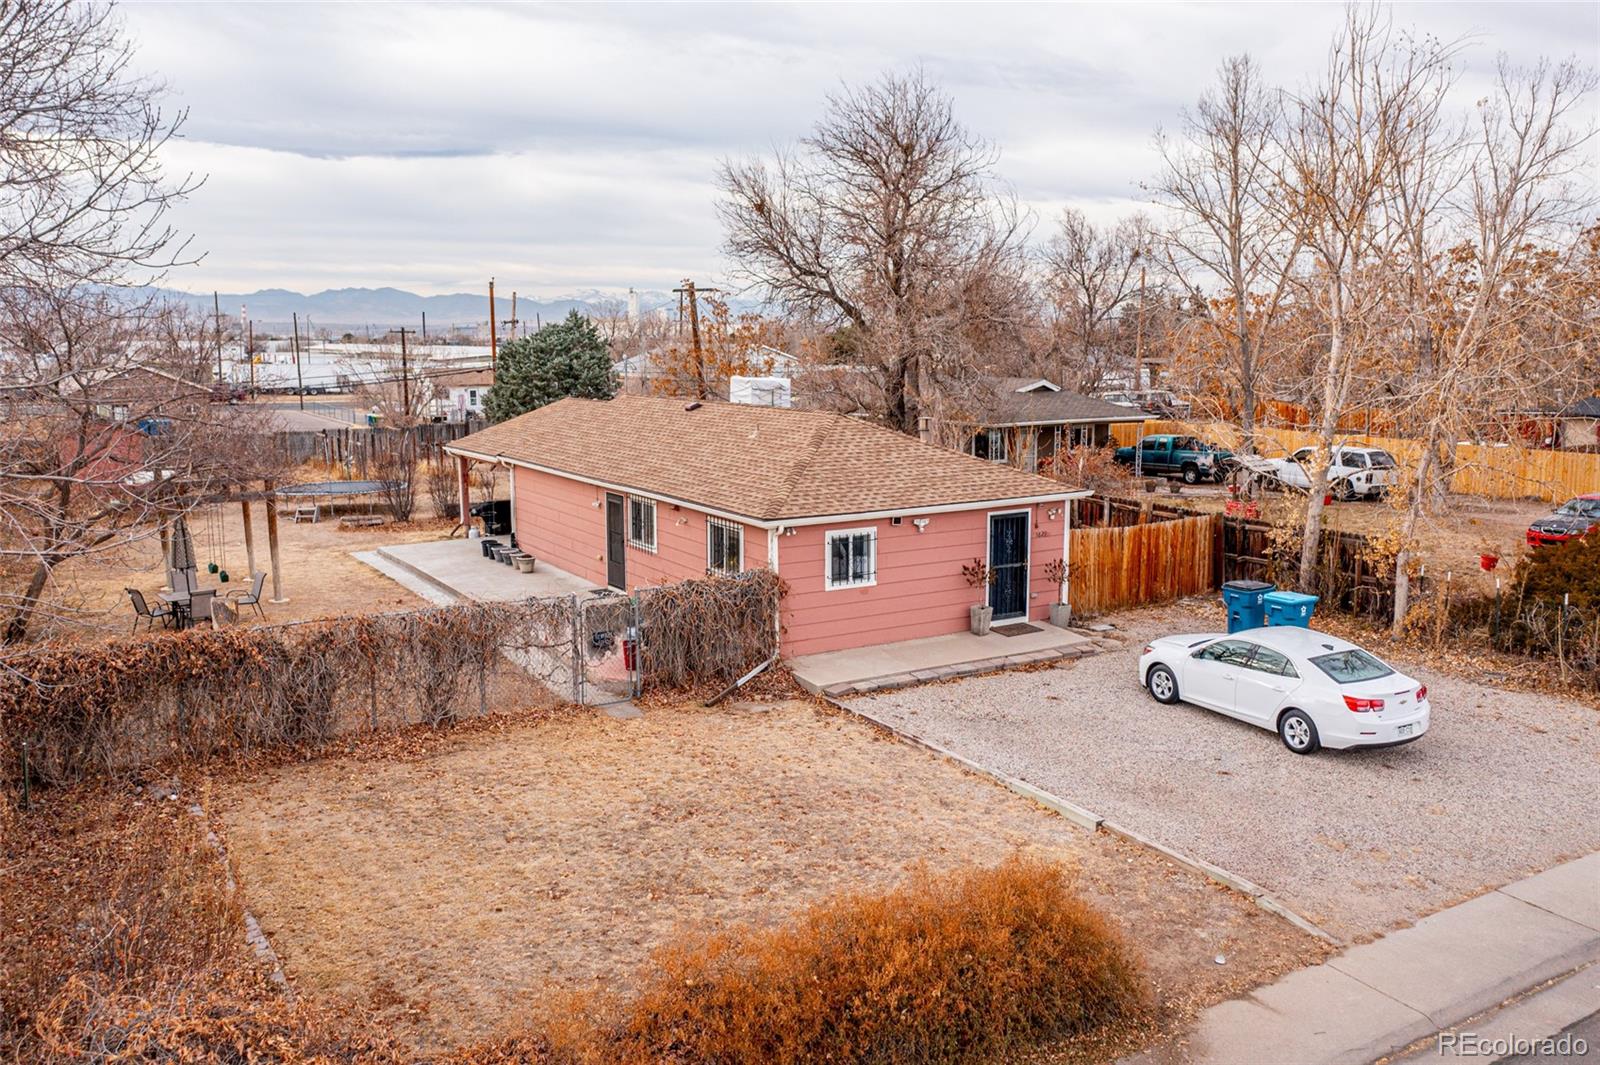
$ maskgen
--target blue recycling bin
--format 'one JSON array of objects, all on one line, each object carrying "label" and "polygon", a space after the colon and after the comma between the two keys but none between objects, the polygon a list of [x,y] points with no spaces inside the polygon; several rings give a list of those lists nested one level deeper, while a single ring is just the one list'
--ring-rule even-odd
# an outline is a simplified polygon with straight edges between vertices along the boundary
[{"label": "blue recycling bin", "polygon": [[1224,582],[1221,589],[1222,597],[1227,613],[1227,632],[1232,633],[1265,625],[1264,598],[1273,591],[1275,586],[1269,583],[1255,580],[1234,580]]},{"label": "blue recycling bin", "polygon": [[1319,597],[1291,591],[1273,591],[1263,596],[1267,626],[1294,626],[1308,628]]}]

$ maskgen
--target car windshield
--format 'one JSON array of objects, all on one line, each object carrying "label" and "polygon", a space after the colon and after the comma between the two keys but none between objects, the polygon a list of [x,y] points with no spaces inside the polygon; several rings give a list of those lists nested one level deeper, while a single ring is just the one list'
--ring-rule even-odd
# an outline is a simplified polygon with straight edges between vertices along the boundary
[{"label": "car windshield", "polygon": [[1556,511],[1556,515],[1596,519],[1600,519],[1600,499],[1593,500],[1573,499],[1562,506]]},{"label": "car windshield", "polygon": [[1372,468],[1382,469],[1395,468],[1396,463],[1393,457],[1385,451],[1376,450],[1369,453],[1370,464]]},{"label": "car windshield", "polygon": [[1392,675],[1394,671],[1374,656],[1358,648],[1314,657],[1309,660],[1338,684],[1350,684],[1373,680]]}]

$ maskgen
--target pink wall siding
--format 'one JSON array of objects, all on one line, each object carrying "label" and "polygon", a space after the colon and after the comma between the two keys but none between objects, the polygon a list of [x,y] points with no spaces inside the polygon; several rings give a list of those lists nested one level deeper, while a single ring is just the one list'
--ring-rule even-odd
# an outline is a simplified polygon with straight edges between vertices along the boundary
[{"label": "pink wall siding", "polygon": [[[968,607],[983,598],[984,591],[967,586],[960,567],[976,558],[988,559],[988,511],[981,510],[927,515],[928,525],[920,534],[908,516],[899,527],[885,520],[802,527],[779,539],[781,576],[790,589],[783,605],[784,653],[791,656],[965,631],[969,624]],[[1031,507],[1029,618],[1047,620],[1050,604],[1056,602],[1060,590],[1043,579],[1043,566],[1062,555],[1065,505],[1056,503]],[[826,532],[869,527],[877,530],[877,580],[874,586],[826,590]]]},{"label": "pink wall siding", "polygon": [[[602,586],[607,581],[605,490],[585,483],[519,467],[514,469],[517,541],[523,549],[561,569]],[[703,576],[707,566],[707,515],[691,509],[657,501],[657,548],[654,552],[626,544],[626,571],[628,590]],[[767,531],[742,525],[745,568],[762,568],[767,562]]]},{"label": "pink wall siding", "polygon": [[[964,631],[968,625],[968,606],[984,597],[982,591],[968,586],[961,574],[962,564],[988,556],[988,510],[927,515],[928,527],[919,534],[910,516],[898,527],[885,520],[799,527],[792,535],[779,536],[779,572],[789,590],[782,607],[784,654],[792,656]],[[519,546],[555,566],[602,586],[606,582],[604,489],[537,471],[515,468],[516,529]],[[707,515],[687,507],[657,502],[657,551],[626,546],[628,590],[702,576],[706,570]],[[877,532],[877,580],[874,586],[828,591],[825,585],[826,533],[835,529],[875,528]],[[1041,575],[1045,564],[1062,556],[1064,504],[1052,503],[1031,507],[1029,619],[1046,620],[1059,591]],[[744,525],[744,565],[748,570],[768,565],[768,533],[763,529]]]},{"label": "pink wall siding", "polygon": [[603,586],[606,580],[605,547],[605,511],[592,505],[597,499],[603,501],[604,492],[591,485],[524,468],[513,468],[512,474],[515,479],[515,528],[519,547],[560,569]]}]

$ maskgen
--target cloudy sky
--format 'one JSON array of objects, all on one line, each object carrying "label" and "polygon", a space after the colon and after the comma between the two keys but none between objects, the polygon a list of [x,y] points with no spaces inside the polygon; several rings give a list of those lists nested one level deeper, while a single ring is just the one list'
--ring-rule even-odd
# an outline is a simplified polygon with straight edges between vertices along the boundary
[{"label": "cloudy sky", "polygon": [[[761,152],[804,135],[830,89],[919,65],[951,92],[962,120],[1001,148],[1000,175],[1032,209],[1041,239],[1067,203],[1107,217],[1134,208],[1153,166],[1151,134],[1194,100],[1225,56],[1248,50],[1280,84],[1299,85],[1316,69],[1342,11],[1336,4],[766,5],[477,6],[133,3],[123,9],[143,66],[169,84],[171,106],[189,109],[184,139],[168,153],[169,168],[208,176],[176,218],[208,253],[204,263],[173,276],[173,285],[196,291],[393,285],[425,293],[481,290],[492,274],[506,287],[550,297],[587,289],[668,288],[682,277],[715,278],[724,273],[713,178],[718,159]],[[1600,59],[1600,5],[1586,3],[1400,4],[1396,23],[1449,39],[1473,34],[1459,95],[1470,103],[1499,51],[1522,63],[1544,56]]]}]

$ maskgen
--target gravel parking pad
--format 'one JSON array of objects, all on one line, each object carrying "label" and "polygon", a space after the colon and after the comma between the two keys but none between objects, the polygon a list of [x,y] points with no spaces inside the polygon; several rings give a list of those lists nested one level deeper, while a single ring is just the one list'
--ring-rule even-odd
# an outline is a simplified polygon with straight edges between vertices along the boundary
[{"label": "gravel parking pad", "polygon": [[1227,868],[1253,881],[1323,928],[1348,940],[1373,937],[1455,902],[1600,847],[1600,712],[1588,705],[1545,695],[1508,692],[1406,663],[1402,668],[1428,683],[1433,710],[1430,732],[1417,743],[1383,750],[1291,755],[1274,734],[1189,705],[1162,706],[1143,691],[1134,674],[1144,641],[1162,634],[1215,631],[1215,617],[1182,604],[1133,612],[1114,618],[1126,646],[1050,670],[1000,674],[860,698],[852,703],[877,718],[1066,798],[1166,845]]}]

